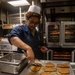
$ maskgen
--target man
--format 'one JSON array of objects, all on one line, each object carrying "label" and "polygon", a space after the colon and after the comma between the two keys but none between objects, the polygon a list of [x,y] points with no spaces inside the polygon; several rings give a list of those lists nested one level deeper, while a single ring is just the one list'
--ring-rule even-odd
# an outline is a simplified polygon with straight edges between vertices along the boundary
[{"label": "man", "polygon": [[26,13],[26,24],[24,25],[15,27],[10,33],[8,37],[9,42],[14,45],[18,47],[18,52],[22,53],[22,50],[25,50],[26,51],[26,55],[29,60],[32,61],[35,59],[33,58],[42,59],[43,57],[44,51],[45,53],[48,49],[44,46],[41,46],[39,38],[38,30],[37,32],[36,27],[39,23],[41,14],[40,16],[40,10],[41,10],[39,6],[33,5],[31,5]]}]

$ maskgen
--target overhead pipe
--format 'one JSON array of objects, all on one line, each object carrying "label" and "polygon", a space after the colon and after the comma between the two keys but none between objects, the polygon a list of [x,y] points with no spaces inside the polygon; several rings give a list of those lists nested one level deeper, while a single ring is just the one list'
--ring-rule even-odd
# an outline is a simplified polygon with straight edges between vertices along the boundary
[{"label": "overhead pipe", "polygon": [[21,11],[21,7],[19,7],[20,17],[20,24],[22,24],[22,18]]}]

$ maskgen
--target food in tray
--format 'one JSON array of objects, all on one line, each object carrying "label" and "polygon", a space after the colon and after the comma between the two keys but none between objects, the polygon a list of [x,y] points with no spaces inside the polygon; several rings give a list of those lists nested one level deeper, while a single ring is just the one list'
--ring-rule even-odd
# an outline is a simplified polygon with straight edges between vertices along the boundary
[{"label": "food in tray", "polygon": [[5,24],[4,23],[3,28],[13,28],[13,24]]},{"label": "food in tray", "polygon": [[70,31],[66,31],[65,34],[72,34],[74,33]]},{"label": "food in tray", "polygon": [[39,75],[36,73],[28,73],[30,74],[25,74],[28,75]]},{"label": "food in tray", "polygon": [[39,74],[41,75],[65,75],[67,74],[56,73],[48,72],[44,72],[44,71]]},{"label": "food in tray", "polygon": [[44,71],[47,72],[55,72],[57,69],[54,67],[44,67]]},{"label": "food in tray", "polygon": [[62,74],[69,74],[70,73],[70,69],[68,68],[58,68],[58,72],[60,72]]},{"label": "food in tray", "polygon": [[41,72],[40,75],[55,75],[50,72]]},{"label": "food in tray", "polygon": [[65,75],[67,74],[56,73],[53,75]]},{"label": "food in tray", "polygon": [[54,67],[55,66],[54,63],[50,62],[47,62],[45,66],[48,67]]},{"label": "food in tray", "polygon": [[64,68],[69,68],[69,64],[67,63],[63,63],[65,64],[57,64],[57,67]]},{"label": "food in tray", "polygon": [[30,66],[30,70],[31,72],[25,75],[70,75],[70,66],[68,62],[63,63],[59,63],[58,61],[58,63],[52,62],[45,62],[44,64],[42,63],[37,62],[35,63],[41,66],[32,65]]},{"label": "food in tray", "polygon": [[33,72],[37,72],[41,69],[42,65],[39,63],[35,63],[41,66],[32,65],[30,66],[30,70]]}]

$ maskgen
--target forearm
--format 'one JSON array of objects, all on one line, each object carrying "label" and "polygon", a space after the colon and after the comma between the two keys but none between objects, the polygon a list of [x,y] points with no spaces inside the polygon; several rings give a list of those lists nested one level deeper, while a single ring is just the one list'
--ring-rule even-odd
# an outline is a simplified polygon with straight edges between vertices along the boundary
[{"label": "forearm", "polygon": [[27,58],[31,61],[35,60],[34,59],[34,55],[33,51],[31,47],[25,43],[20,39],[17,37],[11,37],[10,42],[14,45],[24,50],[26,50],[26,58]]},{"label": "forearm", "polygon": [[30,46],[25,43],[20,39],[17,37],[11,37],[10,41],[11,41],[12,44],[24,50],[27,50]]}]

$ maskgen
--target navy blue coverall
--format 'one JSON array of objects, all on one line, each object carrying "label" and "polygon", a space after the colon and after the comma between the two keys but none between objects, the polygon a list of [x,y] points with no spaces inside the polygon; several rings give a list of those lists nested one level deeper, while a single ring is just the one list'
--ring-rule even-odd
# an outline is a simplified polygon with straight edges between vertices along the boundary
[{"label": "navy blue coverall", "polygon": [[[40,43],[38,36],[39,35],[37,30],[35,28],[35,32],[34,36],[32,35],[30,30],[27,25],[20,25],[22,26],[17,26],[14,28],[13,29],[9,34],[8,37],[8,39],[11,45],[10,39],[13,35],[14,36],[18,37],[24,42],[30,46],[32,48],[36,58],[39,59],[43,59],[43,55],[44,53],[39,49]],[[18,48],[17,52],[22,53],[22,49]]]}]

